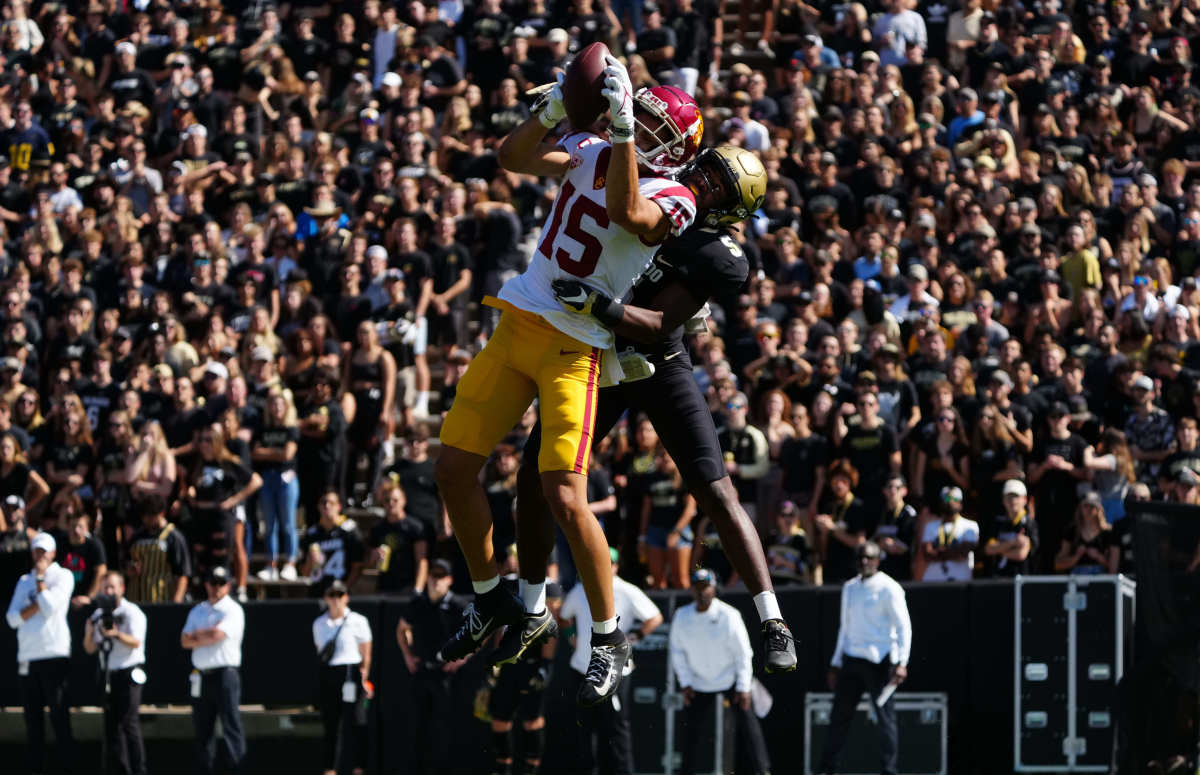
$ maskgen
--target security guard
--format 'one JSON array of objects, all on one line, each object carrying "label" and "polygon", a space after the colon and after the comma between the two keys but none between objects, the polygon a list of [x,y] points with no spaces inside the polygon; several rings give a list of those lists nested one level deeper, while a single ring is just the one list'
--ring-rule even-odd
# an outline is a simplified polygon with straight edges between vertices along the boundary
[{"label": "security guard", "polygon": [[108,750],[108,772],[124,775],[146,775],[144,744],[140,727],[139,710],[146,675],[144,670],[147,617],[137,605],[125,599],[125,580],[121,573],[110,570],[101,581],[100,594],[116,603],[110,612],[98,606],[87,621],[82,646],[88,654],[100,653],[107,698],[105,713],[105,733]]},{"label": "security guard", "polygon": [[[197,748],[196,763],[202,775],[213,772],[218,756],[224,759],[220,766],[231,772],[237,772],[245,755],[246,746],[238,707],[241,693],[240,670],[245,619],[242,607],[230,595],[230,574],[224,566],[215,566],[206,573],[205,586],[208,598],[190,611],[181,636],[181,646],[192,651],[193,670],[190,677],[190,690],[193,706],[193,719]],[[214,739],[215,723],[219,715],[223,732],[219,746]]]}]

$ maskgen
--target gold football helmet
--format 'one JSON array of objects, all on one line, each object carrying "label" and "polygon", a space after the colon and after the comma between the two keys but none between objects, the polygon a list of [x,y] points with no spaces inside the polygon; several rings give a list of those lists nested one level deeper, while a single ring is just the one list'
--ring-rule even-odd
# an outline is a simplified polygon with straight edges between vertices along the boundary
[{"label": "gold football helmet", "polygon": [[767,186],[767,174],[759,158],[749,150],[732,146],[717,146],[700,151],[692,165],[680,176],[680,181],[695,192],[698,208],[705,224],[712,226],[733,224],[750,218],[763,205]]}]

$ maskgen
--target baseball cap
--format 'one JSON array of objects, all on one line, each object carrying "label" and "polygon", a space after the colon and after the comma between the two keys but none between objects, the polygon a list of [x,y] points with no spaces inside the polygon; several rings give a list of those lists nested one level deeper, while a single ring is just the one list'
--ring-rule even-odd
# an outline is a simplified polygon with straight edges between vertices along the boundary
[{"label": "baseball cap", "polygon": [[115,46],[115,50],[117,54],[123,54],[127,53],[136,55],[137,49],[135,45],[128,41],[123,41]]},{"label": "baseball cap", "polygon": [[1133,383],[1132,387],[1136,390],[1154,391],[1154,382],[1149,376],[1143,375],[1137,378]]},{"label": "baseball cap", "polygon": [[908,277],[916,280],[925,281],[929,280],[928,272],[924,265],[917,263],[909,265],[907,272]]},{"label": "baseball cap", "polygon": [[16,357],[8,356],[0,360],[0,371],[7,370],[21,371],[22,367],[20,361]]},{"label": "baseball cap", "polygon": [[868,50],[863,53],[860,58],[862,62],[879,62],[880,60],[878,53],[872,50]]},{"label": "baseball cap", "polygon": [[380,257],[386,260],[388,256],[387,250],[381,245],[371,245],[366,252],[366,257],[369,259],[377,257]]},{"label": "baseball cap", "polygon": [[1069,414],[1069,408],[1063,401],[1056,401],[1049,406],[1048,415],[1050,417],[1061,417]]},{"label": "baseball cap", "polygon": [[921,228],[930,229],[936,229],[937,225],[936,220],[932,214],[926,213],[922,213],[916,220],[916,225]]},{"label": "baseball cap", "polygon": [[950,486],[946,487],[943,487],[940,492],[940,497],[943,502],[948,502],[952,501],[959,502],[963,501],[963,494],[961,489],[956,486]]},{"label": "baseball cap", "polygon": [[329,584],[324,593],[324,597],[338,597],[349,594],[349,590],[346,584],[340,580],[335,580]]},{"label": "baseball cap", "polygon": [[1027,496],[1027,489],[1025,485],[1022,481],[1015,479],[1009,479],[1004,485],[1002,491],[1002,496],[1016,495],[1023,496]]},{"label": "baseball cap", "polygon": [[548,32],[547,37],[548,42],[553,43],[561,43],[569,41],[569,36],[566,30],[562,28],[553,28]]},{"label": "baseball cap", "polygon": [[1022,234],[1041,235],[1041,229],[1036,224],[1030,223],[1024,223],[1019,231]]},{"label": "baseball cap", "polygon": [[44,551],[51,552],[56,551],[56,541],[49,533],[39,532],[33,539],[31,543],[31,550],[36,550],[40,549]]},{"label": "baseball cap", "polygon": [[169,365],[165,363],[160,363],[154,366],[153,373],[158,376],[165,377],[173,377],[174,373]]},{"label": "baseball cap", "polygon": [[6,497],[3,503],[4,506],[15,510],[22,510],[25,508],[26,504],[22,497],[14,494]]},{"label": "baseball cap", "polygon": [[382,86],[394,87],[398,87],[402,85],[402,79],[400,75],[394,72],[389,71],[382,76],[381,83]]},{"label": "baseball cap", "polygon": [[715,573],[711,570],[706,568],[697,568],[691,575],[691,583],[693,586],[700,585],[707,585],[716,586],[717,582]]},{"label": "baseball cap", "polygon": [[201,124],[191,124],[184,133],[186,138],[196,137],[207,138],[208,134],[206,127]]},{"label": "baseball cap", "polygon": [[224,566],[218,565],[209,569],[205,575],[205,583],[221,586],[230,583],[230,578],[228,570]]},{"label": "baseball cap", "polygon": [[209,362],[204,369],[204,375],[212,375],[224,379],[228,379],[229,375],[228,369],[222,364],[215,362]]},{"label": "baseball cap", "polygon": [[431,576],[447,576],[452,575],[452,567],[449,561],[443,558],[439,558],[431,561],[429,568],[429,572]]},{"label": "baseball cap", "polygon": [[1008,373],[1001,369],[997,369],[990,375],[990,382],[999,384],[1008,387],[1010,390],[1014,385],[1013,381]]},{"label": "baseball cap", "polygon": [[269,362],[275,359],[271,350],[267,347],[263,345],[258,345],[252,351],[252,362],[265,361]]}]

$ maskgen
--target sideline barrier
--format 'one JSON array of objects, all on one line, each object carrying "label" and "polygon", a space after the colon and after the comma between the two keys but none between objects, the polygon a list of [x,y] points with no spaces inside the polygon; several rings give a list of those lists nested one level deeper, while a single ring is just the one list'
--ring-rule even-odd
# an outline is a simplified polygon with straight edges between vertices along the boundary
[{"label": "sideline barrier", "polygon": [[[909,584],[905,588],[914,628],[912,659],[904,692],[943,692],[948,700],[949,772],[1011,773],[1014,694],[1012,677],[1014,585],[1008,580],[986,580],[967,583]],[[774,707],[762,724],[776,772],[797,771],[802,765],[805,698],[809,692],[825,692],[828,662],[836,641],[840,599],[839,588],[801,588],[779,590],[779,604],[797,639],[799,666],[796,672],[778,677],[755,673],[774,698]],[[278,707],[312,705],[316,692],[316,658],[311,639],[311,624],[320,611],[318,600],[248,602],[243,671],[244,703]],[[375,636],[374,677],[378,697],[372,703],[372,772],[409,772],[414,742],[408,732],[413,711],[406,698],[411,682],[395,639],[395,626],[407,602],[401,598],[359,597],[350,606],[368,618]],[[149,620],[146,704],[188,704],[189,655],[179,647],[179,635],[189,607],[181,605],[145,606]],[[666,684],[666,654],[637,659],[636,687],[658,687],[654,703],[635,705],[634,743],[637,772],[650,772],[663,755],[666,732],[661,703]],[[482,665],[470,665],[458,674],[451,746],[465,773],[483,771],[487,764],[488,726],[472,718],[472,699],[484,675]],[[547,769],[574,741],[571,704],[553,680],[547,692]],[[72,651],[72,705],[99,705],[94,659],[80,649],[83,615],[75,611],[70,618],[77,647]],[[15,632],[0,633],[0,706],[21,707],[16,675]],[[721,597],[741,611],[757,650],[759,626],[750,595],[728,590]],[[691,601],[689,592],[650,593],[665,614]],[[317,756],[319,740],[295,740],[293,746],[311,761]],[[190,757],[191,741],[180,741],[179,755]],[[638,646],[662,649],[657,638]],[[561,658],[556,670],[568,669]]]}]

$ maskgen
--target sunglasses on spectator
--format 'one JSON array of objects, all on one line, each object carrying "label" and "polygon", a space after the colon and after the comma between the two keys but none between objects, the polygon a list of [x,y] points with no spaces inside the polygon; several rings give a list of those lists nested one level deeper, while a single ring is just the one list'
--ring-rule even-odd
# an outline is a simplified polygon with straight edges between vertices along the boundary
[{"label": "sunglasses on spectator", "polygon": [[746,409],[746,404],[738,402],[729,402],[726,406],[727,409],[732,410],[742,410]]}]

